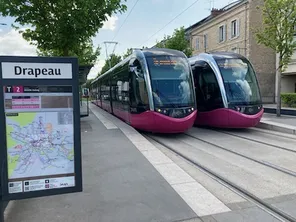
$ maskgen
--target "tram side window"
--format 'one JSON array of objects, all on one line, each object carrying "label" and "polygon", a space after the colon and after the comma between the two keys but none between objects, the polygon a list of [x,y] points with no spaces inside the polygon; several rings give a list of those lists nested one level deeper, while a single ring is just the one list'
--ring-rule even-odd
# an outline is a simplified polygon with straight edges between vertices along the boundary
[{"label": "tram side window", "polygon": [[219,85],[214,72],[210,66],[205,62],[200,62],[193,70],[194,78],[196,87],[197,103],[197,108],[201,111],[209,111],[215,109],[224,107],[223,106],[223,102],[221,94]]},{"label": "tram side window", "polygon": [[117,94],[118,90],[117,81],[116,82],[117,78],[116,74],[114,75],[112,75],[111,78],[111,97],[113,102],[116,102],[117,100]]},{"label": "tram side window", "polygon": [[134,67],[134,71],[133,69],[131,79],[132,81],[132,89],[133,99],[135,103],[134,105],[145,109],[146,110],[148,109],[149,99],[148,101],[148,96],[145,79],[144,78],[144,72],[142,67],[139,61],[137,60],[135,60],[132,65]]},{"label": "tram side window", "polygon": [[102,98],[103,102],[104,100],[106,101],[110,100],[109,95],[110,97],[109,92],[110,88],[109,86],[109,82],[107,78],[104,78],[102,81],[102,87],[103,85],[102,89],[103,87],[102,92]]},{"label": "tram side window", "polygon": [[98,101],[101,97],[101,81],[98,81],[96,89],[97,94],[96,92],[97,99]]},{"label": "tram side window", "polygon": [[104,81],[102,78],[101,83],[101,100],[104,101],[105,99],[105,89],[106,87],[104,83]]}]

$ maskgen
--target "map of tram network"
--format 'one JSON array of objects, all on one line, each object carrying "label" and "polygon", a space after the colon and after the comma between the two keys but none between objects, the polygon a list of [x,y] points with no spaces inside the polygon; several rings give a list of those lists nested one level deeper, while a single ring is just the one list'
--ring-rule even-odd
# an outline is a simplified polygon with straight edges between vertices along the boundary
[{"label": "map of tram network", "polygon": [[73,119],[72,112],[41,112],[39,113],[20,113],[16,116],[6,116],[7,138],[8,170],[9,179],[27,177],[44,176],[70,173],[74,173],[74,154],[73,131]]}]

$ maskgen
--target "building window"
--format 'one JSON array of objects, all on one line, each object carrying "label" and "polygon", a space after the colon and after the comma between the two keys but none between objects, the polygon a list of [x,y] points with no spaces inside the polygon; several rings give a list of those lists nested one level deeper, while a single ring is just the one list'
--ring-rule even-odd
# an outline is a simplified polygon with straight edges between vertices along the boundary
[{"label": "building window", "polygon": [[239,34],[239,24],[238,20],[233,20],[231,23],[231,38],[237,37]]},{"label": "building window", "polygon": [[219,42],[221,42],[225,41],[226,37],[225,39],[225,33],[226,35],[225,30],[226,32],[225,25],[223,25],[219,27]]},{"label": "building window", "polygon": [[199,39],[198,37],[195,41],[195,49],[198,50],[199,48]]}]

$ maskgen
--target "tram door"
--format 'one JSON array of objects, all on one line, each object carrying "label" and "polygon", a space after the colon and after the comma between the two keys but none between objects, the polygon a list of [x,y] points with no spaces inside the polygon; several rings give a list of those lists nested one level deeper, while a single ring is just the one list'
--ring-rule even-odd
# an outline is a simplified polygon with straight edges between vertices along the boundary
[{"label": "tram door", "polygon": [[192,69],[194,78],[194,82],[195,86],[197,103],[197,108],[199,112],[205,112],[215,110],[213,109],[223,108],[223,102],[218,82],[214,72],[207,62],[201,61],[200,61],[196,63],[196,64]]},{"label": "tram door", "polygon": [[146,111],[149,110],[149,105],[148,94],[145,81],[143,68],[140,63],[139,60],[136,59],[130,63],[130,101],[131,113],[133,113],[138,114]]}]

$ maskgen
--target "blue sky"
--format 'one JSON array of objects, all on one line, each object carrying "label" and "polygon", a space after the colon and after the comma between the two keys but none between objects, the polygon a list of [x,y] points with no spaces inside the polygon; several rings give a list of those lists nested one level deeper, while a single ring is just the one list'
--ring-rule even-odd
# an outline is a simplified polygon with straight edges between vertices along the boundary
[{"label": "blue sky", "polygon": [[[127,11],[122,14],[115,14],[105,23],[103,28],[99,30],[97,36],[93,38],[95,46],[101,45],[101,54],[96,65],[91,71],[88,78],[93,78],[100,70],[103,65],[106,58],[104,41],[112,41],[116,34],[116,38],[113,40],[119,42],[115,49],[116,54],[123,54],[127,48],[134,47],[140,47],[144,46],[151,47],[156,43],[156,40],[161,40],[164,35],[169,35],[173,33],[174,29],[183,26],[187,27],[197,22],[210,14],[210,7],[220,8],[234,1],[232,0],[203,0],[199,0],[185,12],[156,34],[154,34],[164,26],[185,9],[195,2],[197,0],[139,0],[135,7],[125,22],[124,21],[137,0],[127,0]],[[13,21],[13,19],[0,17],[0,23],[7,23],[7,26],[0,26],[0,54],[5,55],[35,55],[35,48],[22,39],[18,33],[11,29],[10,25]],[[113,49],[114,45],[110,45],[108,49],[109,54]],[[120,30],[118,31],[120,26],[122,26]]]}]

